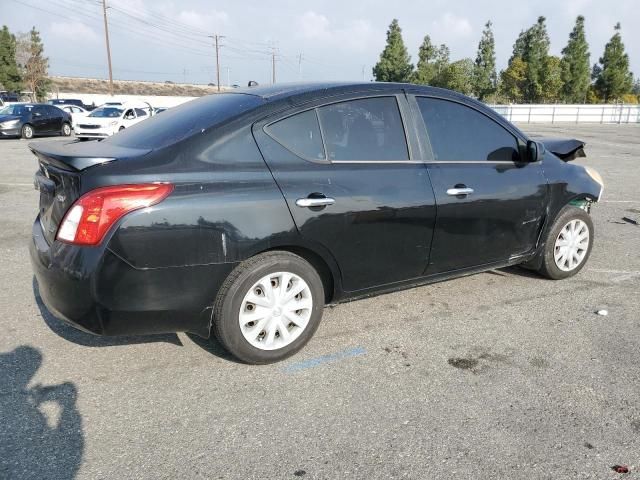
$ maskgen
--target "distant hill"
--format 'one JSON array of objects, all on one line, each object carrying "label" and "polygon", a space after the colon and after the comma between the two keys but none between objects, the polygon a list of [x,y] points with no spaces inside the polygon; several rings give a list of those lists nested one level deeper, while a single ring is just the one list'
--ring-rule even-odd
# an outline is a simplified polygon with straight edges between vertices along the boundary
[{"label": "distant hill", "polygon": [[[114,95],[136,95],[181,96],[193,97],[202,96],[217,92],[217,88],[213,86],[189,84],[118,80],[114,80],[113,84],[114,90]],[[55,96],[56,92],[71,92],[81,94],[109,94],[109,84],[108,80],[87,78],[50,76],[52,83],[50,90],[51,94]],[[227,88],[221,87],[222,91]]]}]

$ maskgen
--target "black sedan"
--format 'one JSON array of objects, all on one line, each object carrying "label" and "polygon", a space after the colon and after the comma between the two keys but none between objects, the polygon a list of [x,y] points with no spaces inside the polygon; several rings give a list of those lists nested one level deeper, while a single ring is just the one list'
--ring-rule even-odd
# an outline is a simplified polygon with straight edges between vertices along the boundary
[{"label": "black sedan", "polygon": [[248,363],[267,363],[282,359],[301,349],[319,326],[323,305],[520,263],[553,280],[574,276],[586,264],[595,238],[589,207],[601,197],[603,182],[595,170],[565,162],[582,153],[584,144],[576,141],[535,142],[485,105],[451,91],[411,85],[370,83],[366,84],[305,84],[254,88],[207,96],[167,111],[99,143],[30,145],[40,164],[35,180],[40,192],[40,212],[34,224],[30,253],[40,292],[49,310],[80,328],[97,334],[114,335],[187,331],[205,337],[213,335],[235,356]]},{"label": "black sedan", "polygon": [[8,105],[0,108],[0,137],[21,137],[26,139],[30,139],[37,135],[50,135],[59,134],[70,137],[72,129],[72,122],[71,115],[52,105],[40,104],[21,104]]}]

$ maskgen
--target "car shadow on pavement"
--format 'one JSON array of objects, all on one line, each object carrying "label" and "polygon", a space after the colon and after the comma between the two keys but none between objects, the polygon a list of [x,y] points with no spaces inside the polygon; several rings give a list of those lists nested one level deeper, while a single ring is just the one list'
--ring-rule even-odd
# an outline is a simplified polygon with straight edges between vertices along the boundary
[{"label": "car shadow on pavement", "polygon": [[199,336],[191,333],[185,334],[197,345],[204,350],[211,354],[224,360],[236,363],[243,363],[233,356],[227,352],[224,348],[215,337],[212,332],[210,339],[206,339]]},{"label": "car shadow on pavement", "polygon": [[16,480],[27,479],[58,479],[62,480],[75,478],[81,464],[85,442],[82,427],[82,419],[77,406],[78,393],[75,385],[70,382],[45,386],[38,384],[31,386],[29,384],[41,365],[43,357],[39,350],[31,346],[22,345],[9,352],[0,353],[0,478]]},{"label": "car shadow on pavement", "polygon": [[184,346],[176,333],[166,334],[142,335],[120,336],[99,336],[84,332],[69,325],[49,311],[42,299],[40,295],[37,280],[33,276],[32,285],[35,300],[42,317],[47,326],[56,334],[66,340],[83,346],[94,347],[104,347],[137,344],[160,342],[170,343],[179,346]]},{"label": "car shadow on pavement", "polygon": [[540,280],[549,280],[544,277],[535,271],[516,265],[488,272],[488,273],[499,274],[494,272],[499,272],[504,274],[525,277]]}]

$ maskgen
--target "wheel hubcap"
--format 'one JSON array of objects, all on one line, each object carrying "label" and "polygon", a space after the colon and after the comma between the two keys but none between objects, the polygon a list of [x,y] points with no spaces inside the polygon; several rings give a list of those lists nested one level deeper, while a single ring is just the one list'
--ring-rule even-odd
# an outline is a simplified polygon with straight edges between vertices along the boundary
[{"label": "wheel hubcap", "polygon": [[581,220],[575,219],[567,223],[560,232],[555,242],[554,255],[555,262],[558,268],[563,271],[571,271],[578,267],[583,261],[588,250],[590,238],[589,229],[586,223]]},{"label": "wheel hubcap", "polygon": [[297,339],[306,328],[311,316],[313,301],[310,288],[302,278],[290,272],[278,272],[264,276],[251,287],[244,297],[240,308],[239,323],[241,331],[245,339],[253,346],[262,350],[274,350],[285,347]]}]

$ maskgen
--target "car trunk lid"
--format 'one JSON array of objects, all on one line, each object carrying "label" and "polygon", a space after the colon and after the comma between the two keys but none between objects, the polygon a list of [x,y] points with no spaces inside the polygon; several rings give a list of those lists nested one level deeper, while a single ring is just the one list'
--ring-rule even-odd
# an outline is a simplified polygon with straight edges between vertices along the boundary
[{"label": "car trunk lid", "polygon": [[39,216],[45,238],[50,244],[54,241],[59,226],[65,214],[77,199],[84,193],[82,189],[82,177],[88,169],[128,158],[144,155],[151,150],[132,149],[96,142],[63,144],[50,142],[42,142],[28,145],[38,160],[39,167],[34,179],[34,186],[40,192],[39,207]]}]

